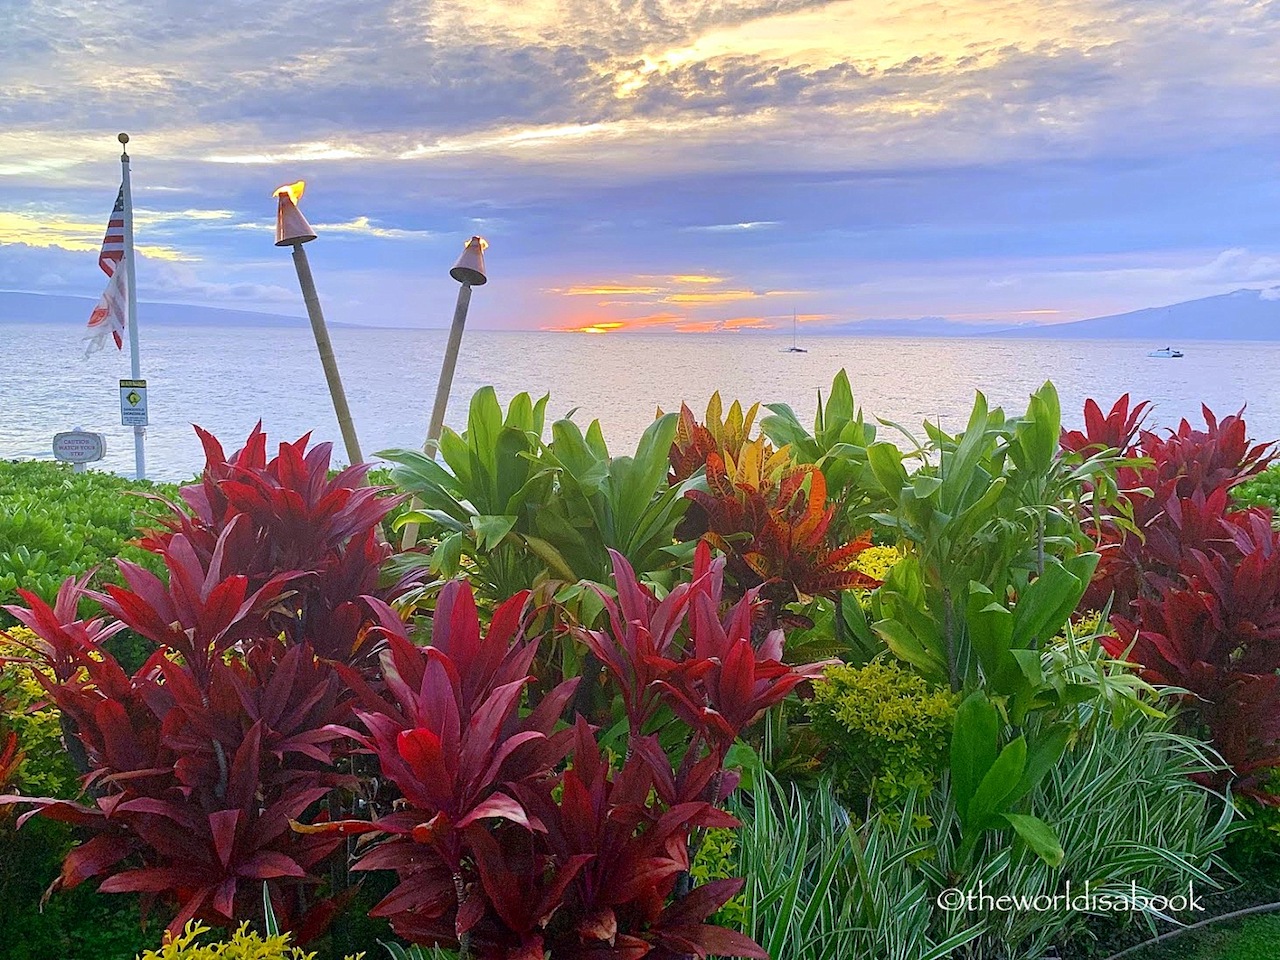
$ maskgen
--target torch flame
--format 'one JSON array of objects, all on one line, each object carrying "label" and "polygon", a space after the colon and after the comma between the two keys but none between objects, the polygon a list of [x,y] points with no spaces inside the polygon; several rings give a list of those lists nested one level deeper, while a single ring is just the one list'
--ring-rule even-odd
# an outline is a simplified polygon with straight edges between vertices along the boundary
[{"label": "torch flame", "polygon": [[274,191],[273,196],[287,196],[292,203],[296,205],[298,201],[303,195],[305,187],[305,181],[300,180],[293,183],[281,186]]},{"label": "torch flame", "polygon": [[487,240],[482,237],[474,236],[464,243],[464,249],[468,249],[474,244],[478,242],[481,252],[488,248],[489,244]]}]

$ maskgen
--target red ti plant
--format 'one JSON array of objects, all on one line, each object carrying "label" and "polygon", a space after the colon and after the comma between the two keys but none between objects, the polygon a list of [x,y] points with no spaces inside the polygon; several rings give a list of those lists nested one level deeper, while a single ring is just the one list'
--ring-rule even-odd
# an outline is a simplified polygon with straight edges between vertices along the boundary
[{"label": "red ti plant", "polygon": [[1060,443],[1063,449],[1074,453],[1099,452],[1106,450],[1115,450],[1122,453],[1132,453],[1135,441],[1151,405],[1148,400],[1131,406],[1130,396],[1125,394],[1115,402],[1109,412],[1104,415],[1096,401],[1091,398],[1086,400],[1084,411],[1085,431],[1063,431]]},{"label": "red ti plant", "polygon": [[[142,541],[165,560],[164,577],[122,561],[123,584],[92,594],[83,580],[64,583],[54,607],[25,592],[26,607],[6,608],[41,638],[32,653],[46,665],[38,678],[62,713],[70,744],[84,755],[86,802],[10,797],[38,814],[78,824],[91,839],[70,853],[55,887],[71,887],[97,877],[104,892],[137,892],[174,910],[174,931],[192,917],[222,926],[259,912],[264,881],[280,918],[302,941],[323,929],[348,893],[318,891],[321,869],[342,838],[297,834],[288,825],[356,785],[336,768],[349,749],[342,728],[350,719],[355,696],[336,669],[367,665],[379,635],[372,628],[394,589],[377,596],[377,567],[389,548],[376,542],[376,526],[394,501],[363,485],[360,468],[329,479],[327,445],[305,452],[305,440],[281,446],[279,457],[266,461],[264,436],[256,429],[244,450],[226,460],[215,440],[201,431],[210,460],[202,482],[182,491],[191,513],[176,508],[165,529]],[[157,646],[151,658],[132,676],[123,671],[101,642],[126,625]],[[96,601],[115,621],[75,619],[81,596]]]},{"label": "red ti plant", "polygon": [[[6,790],[16,781],[18,770],[24,759],[24,754],[21,750],[16,732],[9,731],[0,741],[0,790]],[[0,821],[6,817],[11,809],[10,805],[0,804]],[[0,708],[4,705],[0,700]]]},{"label": "red ti plant", "polygon": [[1219,788],[1231,782],[1236,791],[1269,805],[1280,806],[1280,799],[1261,788],[1273,767],[1280,766],[1280,591],[1280,534],[1273,530],[1268,517],[1249,511],[1229,515],[1223,525],[1232,542],[1230,552],[1190,550],[1179,582],[1167,586],[1155,597],[1141,597],[1134,603],[1134,615],[1112,617],[1119,636],[1103,638],[1109,654],[1142,664],[1146,679],[1187,690],[1185,716],[1206,734],[1232,769],[1213,781]]},{"label": "red ti plant", "polygon": [[[53,799],[5,798],[35,806],[33,812],[81,826],[92,838],[69,853],[55,888],[72,888],[90,877],[103,877],[102,892],[137,892],[172,902],[177,908],[172,931],[194,916],[225,925],[254,912],[261,902],[261,884],[267,881],[280,912],[303,937],[321,928],[337,905],[320,899],[310,907],[300,885],[337,844],[329,838],[300,838],[287,825],[343,781],[331,769],[339,734],[325,730],[348,714],[342,687],[334,673],[316,662],[308,646],[254,650],[244,658],[211,659],[199,685],[194,671],[161,648],[133,677],[126,674],[105,649],[93,643],[57,653],[77,666],[67,682],[36,674],[60,710],[73,722],[90,767],[88,804]],[[30,610],[9,609],[30,625],[48,619],[52,611],[29,593]],[[75,636],[84,625],[72,622],[62,636]],[[53,646],[61,638],[49,633],[41,638]]]},{"label": "red ti plant", "polygon": [[1099,610],[1112,601],[1117,635],[1103,640],[1109,654],[1141,664],[1145,679],[1186,690],[1184,719],[1212,742],[1231,768],[1214,782],[1273,805],[1280,801],[1261,789],[1271,768],[1280,765],[1280,537],[1272,528],[1269,510],[1232,510],[1230,487],[1266,468],[1271,456],[1270,445],[1250,443],[1240,415],[1218,419],[1205,407],[1205,430],[1194,430],[1186,420],[1165,436],[1139,429],[1145,403],[1131,409],[1125,395],[1105,418],[1092,400],[1085,408],[1085,432],[1063,433],[1062,447],[1075,452],[1107,447],[1141,460],[1121,469],[1117,482],[1130,501],[1136,534],[1109,520],[1094,523],[1103,558],[1082,604]]},{"label": "red ti plant", "polygon": [[[692,829],[737,826],[717,805],[725,793],[724,756],[735,732],[817,669],[781,666],[781,634],[770,637],[758,651],[749,640],[760,605],[747,597],[721,621],[718,610],[724,567],[704,544],[698,550],[693,581],[658,600],[616,552],[613,561],[619,601],[606,597],[608,630],[575,632],[598,656],[623,694],[631,729],[627,754],[620,766],[610,761],[597,732],[579,715],[571,730],[561,727],[578,681],[569,679],[539,699],[533,669],[537,641],[525,636],[525,594],[500,607],[487,634],[482,635],[469,585],[453,583],[440,593],[429,647],[413,646],[398,618],[386,610],[383,690],[364,683],[353,670],[342,670],[361,698],[359,740],[403,794],[399,806],[372,822],[349,821],[296,829],[371,835],[381,839],[359,859],[356,870],[396,870],[400,882],[372,913],[388,918],[398,934],[415,942],[460,948],[464,957],[586,960],[766,955],[746,937],[704,922],[741,884],[730,880],[683,892]],[[688,733],[677,765],[643,725],[665,710],[686,722]],[[719,671],[721,655],[730,656],[729,669]]]},{"label": "red ti plant", "polygon": [[[376,651],[364,645],[371,618],[360,598],[369,594],[391,601],[408,583],[379,588],[379,570],[394,548],[379,538],[379,524],[402,498],[387,497],[385,489],[365,485],[368,464],[351,466],[330,478],[331,444],[321,443],[307,451],[309,435],[279,446],[277,457],[267,459],[266,437],[258,423],[241,450],[227,457],[216,437],[197,427],[207,461],[200,481],[179,491],[185,510],[169,503],[172,515],[140,542],[156,553],[167,553],[175,537],[181,535],[205,565],[211,564],[214,552],[222,542],[221,568],[225,575],[244,576],[251,591],[260,589],[284,570],[305,573],[292,583],[289,597],[265,612],[261,630],[295,641],[306,640],[324,658],[367,665],[376,661]],[[236,535],[223,540],[223,533],[236,524]]]},{"label": "red ti plant", "polygon": [[1271,445],[1249,443],[1245,422],[1239,414],[1219,419],[1206,407],[1202,409],[1206,429],[1196,430],[1185,420],[1166,436],[1140,428],[1148,403],[1131,406],[1128,394],[1120,398],[1105,417],[1092,399],[1085,406],[1085,431],[1064,431],[1061,441],[1064,450],[1082,452],[1113,448],[1139,461],[1120,470],[1116,480],[1131,506],[1135,535],[1111,520],[1094,521],[1091,529],[1103,557],[1082,605],[1099,610],[1114,597],[1114,608],[1121,613],[1139,596],[1153,596],[1180,576],[1181,560],[1189,549],[1230,549],[1230,537],[1222,534],[1219,527],[1230,509],[1229,489],[1266,468],[1272,457]]},{"label": "red ti plant", "polygon": [[783,665],[783,632],[774,628],[757,644],[756,640],[765,611],[755,588],[736,603],[722,620],[719,611],[726,565],[725,558],[714,559],[705,540],[696,549],[692,582],[677,587],[659,601],[620,554],[612,553],[618,602],[601,593],[610,630],[570,629],[601,660],[621,694],[634,745],[655,713],[663,706],[670,708],[692,731],[695,745],[700,739],[710,747],[718,765],[736,738],[761,714],[779,703],[803,681],[819,676],[828,662],[796,666]]}]

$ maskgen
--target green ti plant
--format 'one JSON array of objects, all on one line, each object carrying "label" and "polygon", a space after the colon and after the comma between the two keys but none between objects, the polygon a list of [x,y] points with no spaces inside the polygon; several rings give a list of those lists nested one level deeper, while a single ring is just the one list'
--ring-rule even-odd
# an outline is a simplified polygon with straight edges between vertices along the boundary
[{"label": "green ti plant", "polygon": [[597,420],[584,432],[568,417],[550,425],[551,441],[543,441],[547,396],[533,402],[526,393],[515,397],[504,414],[492,386],[483,388],[472,398],[466,430],[461,435],[445,427],[439,445],[440,463],[419,451],[391,450],[378,454],[397,463],[392,476],[403,491],[414,494],[425,508],[401,516],[399,524],[419,522],[437,539],[430,561],[433,572],[445,579],[465,572],[485,598],[496,602],[546,580],[571,585],[566,600],[586,595],[578,581],[607,582],[611,571],[610,549],[616,550],[643,572],[661,571],[691,557],[693,546],[674,547],[674,530],[687,505],[682,494],[701,485],[700,478],[669,486],[667,455],[678,427],[676,415],[660,416],[644,433],[633,456],[611,456]]},{"label": "green ti plant", "polygon": [[583,580],[605,584],[613,568],[609,550],[619,552],[635,569],[649,574],[669,569],[691,559],[695,544],[675,545],[674,531],[687,507],[686,492],[703,486],[702,478],[695,477],[674,485],[668,484],[668,455],[677,432],[678,415],[668,414],[658,418],[644,431],[633,456],[612,456],[608,449],[598,420],[591,423],[585,433],[570,419],[562,419],[551,425],[552,439],[541,455],[541,462],[556,471],[556,491],[545,509],[538,511],[534,522],[536,535],[525,539],[555,578],[574,583]]},{"label": "green ti plant", "polygon": [[1120,456],[1111,449],[1070,456],[1059,455],[1061,416],[1056,390],[1047,383],[1032,396],[1024,417],[1008,418],[979,394],[965,430],[955,436],[927,423],[927,444],[916,443],[919,468],[908,474],[903,452],[887,442],[869,446],[868,459],[876,484],[894,506],[874,519],[899,533],[908,550],[871,601],[869,616],[853,624],[854,630],[873,630],[896,656],[910,663],[922,676],[965,697],[953,731],[951,769],[965,853],[971,852],[984,832],[1010,825],[1050,863],[1057,855],[1051,828],[1013,809],[1061,753],[1067,734],[1054,721],[1101,690],[1098,684],[1057,682],[1044,671],[1051,649],[1085,592],[1099,560],[1078,519],[1089,496],[1094,510],[1108,508],[1115,495],[1114,472]]},{"label": "green ti plant", "polygon": [[442,464],[418,450],[385,450],[378,455],[396,463],[391,477],[400,488],[415,495],[423,509],[405,514],[398,523],[419,523],[438,540],[430,559],[432,571],[445,579],[456,576],[465,564],[477,585],[493,599],[501,600],[531,586],[545,565],[530,548],[526,539],[534,533],[534,516],[551,500],[555,472],[539,460],[548,396],[534,401],[524,392],[513,398],[504,414],[492,387],[483,387],[471,400],[466,430],[459,434],[445,426],[437,448]]},{"label": "green ti plant", "polygon": [[923,676],[960,692],[982,687],[1012,700],[1015,723],[1031,709],[1046,706],[1037,669],[1042,648],[1063,629],[1098,563],[1078,525],[1074,496],[1086,479],[1101,487],[1112,462],[1102,455],[1080,462],[1057,457],[1061,410],[1051,383],[1034,393],[1025,417],[1008,419],[979,393],[965,431],[953,436],[928,423],[928,447],[916,444],[920,467],[908,474],[904,453],[891,443],[874,443],[867,451],[875,481],[893,508],[874,519],[899,533],[908,550],[871,603],[871,626],[895,655],[911,663]]}]

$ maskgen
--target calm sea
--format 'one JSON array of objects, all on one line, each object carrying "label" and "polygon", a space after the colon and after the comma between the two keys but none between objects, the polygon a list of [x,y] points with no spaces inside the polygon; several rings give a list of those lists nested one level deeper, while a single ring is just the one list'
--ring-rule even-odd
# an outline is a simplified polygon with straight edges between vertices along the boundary
[{"label": "calm sea", "polygon": [[[1086,396],[1108,404],[1124,392],[1156,402],[1154,423],[1171,426],[1185,415],[1198,419],[1202,400],[1221,416],[1246,404],[1251,435],[1261,439],[1280,438],[1280,345],[1267,343],[1181,343],[1185,359],[1148,359],[1146,342],[811,338],[804,354],[781,353],[791,338],[750,335],[579,335],[474,331],[466,333],[447,420],[460,429],[471,393],[491,383],[504,402],[516,392],[551,393],[549,413],[557,418],[575,409],[580,424],[599,417],[613,453],[629,452],[658,407],[676,410],[683,399],[700,413],[713,389],[725,397],[788,403],[811,419],[818,393],[843,366],[866,413],[917,428],[926,417],[956,430],[963,426],[976,389],[1011,412],[1024,409],[1027,395],[1047,378],[1061,391],[1066,422],[1077,425]],[[148,467],[151,477],[183,480],[197,471],[203,460],[191,423],[210,429],[233,450],[261,417],[272,440],[294,439],[308,430],[343,450],[310,328],[187,328],[157,325],[143,332],[142,362],[149,389]],[[132,432],[119,424],[118,378],[129,376],[127,355],[106,352],[82,361],[79,327],[5,324],[5,356],[0,367],[0,458],[47,457],[53,433],[78,426],[107,434],[106,470],[133,472]],[[445,337],[445,331],[334,328],[332,336],[363,451],[368,455],[390,447],[417,447],[424,439]]]}]

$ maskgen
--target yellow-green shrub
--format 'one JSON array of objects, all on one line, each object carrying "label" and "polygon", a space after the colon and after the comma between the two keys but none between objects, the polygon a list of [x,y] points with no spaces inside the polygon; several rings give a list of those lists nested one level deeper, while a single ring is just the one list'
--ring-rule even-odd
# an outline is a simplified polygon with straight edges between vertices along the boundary
[{"label": "yellow-green shrub", "polygon": [[0,677],[0,701],[8,705],[9,711],[3,719],[3,727],[16,733],[25,758],[18,770],[16,784],[24,795],[70,798],[78,795],[78,778],[62,742],[60,713],[51,703],[30,668],[13,660],[28,657],[30,652],[21,644],[38,642],[34,633],[24,627],[12,627],[0,632],[0,662]]},{"label": "yellow-green shrub", "polygon": [[[198,944],[197,939],[210,929],[204,925],[193,921],[188,923],[181,935],[170,940],[158,950],[149,950],[139,956],[137,960],[314,960],[315,954],[290,945],[290,937],[287,933],[264,938],[249,928],[247,923],[242,924],[228,940]],[[360,960],[362,955],[347,960]]]},{"label": "yellow-green shrub", "polygon": [[[706,831],[690,868],[690,874],[696,886],[713,881],[740,876],[736,871],[737,855],[739,844],[738,830],[718,828]],[[716,914],[711,922],[737,929],[743,929],[749,918],[743,896],[737,896],[727,902]]]},{"label": "yellow-green shrub", "polygon": [[956,696],[890,661],[873,661],[861,667],[842,665],[827,669],[825,683],[815,684],[815,695],[809,707],[815,730],[829,745],[828,761],[834,768],[838,785],[846,796],[890,802],[913,790],[928,794],[946,767],[950,734],[956,710]]}]

